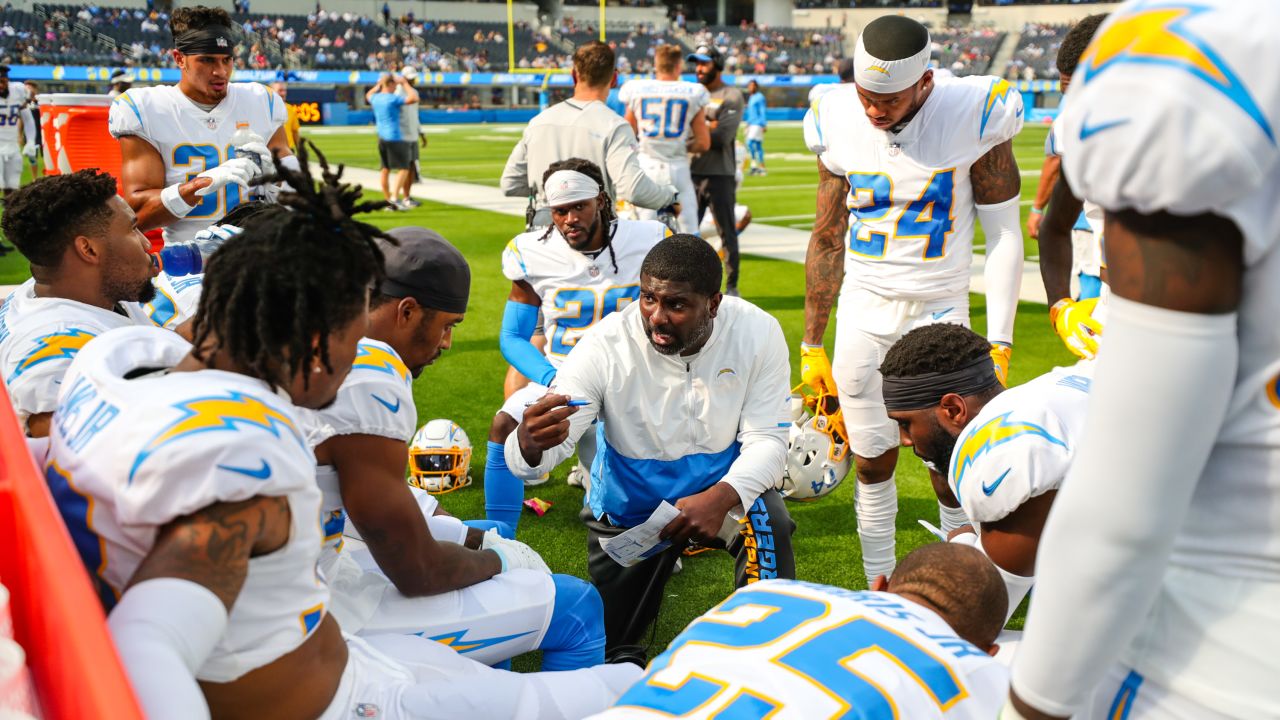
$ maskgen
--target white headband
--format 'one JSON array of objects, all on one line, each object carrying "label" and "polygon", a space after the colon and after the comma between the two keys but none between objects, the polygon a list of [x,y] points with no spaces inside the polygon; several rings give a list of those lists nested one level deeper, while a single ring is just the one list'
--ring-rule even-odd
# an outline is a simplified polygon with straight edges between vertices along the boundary
[{"label": "white headband", "polygon": [[600,185],[594,180],[585,174],[570,170],[560,170],[552,174],[545,182],[544,189],[547,205],[551,207],[556,207],[570,204],[597,197],[601,191]]},{"label": "white headband", "polygon": [[910,57],[887,61],[878,59],[867,52],[861,34],[857,40],[854,57],[854,73],[857,86],[869,92],[880,94],[896,93],[906,89],[918,81],[929,67],[931,51],[931,42],[927,42],[922,50]]}]

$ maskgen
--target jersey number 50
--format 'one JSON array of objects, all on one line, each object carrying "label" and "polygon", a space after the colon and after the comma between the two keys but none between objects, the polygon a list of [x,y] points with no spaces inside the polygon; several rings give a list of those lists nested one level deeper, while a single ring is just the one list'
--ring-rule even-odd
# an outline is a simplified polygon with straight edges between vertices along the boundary
[{"label": "jersey number 50", "polygon": [[[189,182],[202,172],[217,166],[222,162],[235,156],[235,147],[229,144],[225,149],[225,154],[221,154],[219,148],[211,144],[183,144],[175,147],[172,152],[172,164],[174,168],[194,167],[199,160],[199,167],[187,173],[184,182]],[[221,191],[204,196],[200,203],[185,218],[221,216],[235,207],[240,203],[240,186],[230,182]]]},{"label": "jersey number 50", "polygon": [[848,173],[847,178],[850,185],[848,205],[853,223],[849,230],[849,250],[855,254],[871,258],[884,258],[888,240],[926,239],[923,258],[929,260],[945,257],[947,236],[953,228],[952,208],[954,201],[954,168],[935,172],[918,198],[903,205],[893,222],[892,238],[886,233],[872,230],[868,223],[879,225],[894,211],[893,182],[885,173]]},{"label": "jersey number 50", "polygon": [[685,131],[689,106],[688,100],[681,98],[663,98],[651,97],[640,100],[640,115],[646,129],[645,137],[681,138]]}]

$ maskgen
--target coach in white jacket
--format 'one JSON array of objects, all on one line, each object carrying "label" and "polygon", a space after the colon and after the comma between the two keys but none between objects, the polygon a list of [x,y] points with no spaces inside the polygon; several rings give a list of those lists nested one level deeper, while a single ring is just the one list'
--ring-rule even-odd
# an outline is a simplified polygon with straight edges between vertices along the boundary
[{"label": "coach in white jacket", "polygon": [[[787,346],[778,322],[766,312],[741,299],[721,296],[722,262],[706,242],[696,236],[679,234],[663,240],[650,251],[640,269],[640,300],[604,319],[581,338],[556,375],[550,394],[528,408],[518,429],[507,438],[505,455],[514,475],[539,478],[573,454],[577,440],[597,421],[598,454],[591,470],[591,486],[582,517],[588,528],[589,575],[604,599],[608,660],[646,660],[640,642],[659,609],[664,585],[687,542],[726,549],[737,557],[736,584],[740,587],[761,578],[795,578],[791,536],[795,527],[776,489],[786,462],[790,366]],[[600,541],[645,521],[664,499],[682,511],[662,532],[672,547],[631,567],[622,567],[601,550]],[[569,399],[587,404],[568,407]]]}]

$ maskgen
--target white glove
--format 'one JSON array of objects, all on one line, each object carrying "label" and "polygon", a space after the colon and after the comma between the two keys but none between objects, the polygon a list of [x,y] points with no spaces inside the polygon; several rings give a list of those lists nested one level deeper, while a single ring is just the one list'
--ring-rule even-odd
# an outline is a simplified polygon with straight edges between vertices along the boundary
[{"label": "white glove", "polygon": [[212,241],[216,241],[220,244],[241,234],[244,230],[238,226],[230,225],[211,225],[202,230],[198,231],[193,237],[193,242]]},{"label": "white glove", "polygon": [[212,180],[211,184],[196,191],[196,196],[204,196],[220,191],[229,183],[234,183],[247,190],[250,182],[262,172],[252,160],[245,158],[234,158],[224,162],[217,166],[198,174],[197,178],[208,178]]},{"label": "white glove", "polygon": [[38,155],[38,148],[34,142],[35,141],[28,141],[22,149],[22,154],[30,161],[34,162]]},{"label": "white glove", "polygon": [[494,551],[501,559],[503,572],[514,569],[521,568],[539,571],[551,574],[551,570],[537,552],[522,542],[503,538],[492,528],[483,535],[481,549]]},{"label": "white glove", "polygon": [[235,148],[237,152],[244,152],[251,153],[257,156],[259,160],[261,168],[265,171],[274,168],[274,164],[272,152],[264,142],[254,141],[246,143]]}]

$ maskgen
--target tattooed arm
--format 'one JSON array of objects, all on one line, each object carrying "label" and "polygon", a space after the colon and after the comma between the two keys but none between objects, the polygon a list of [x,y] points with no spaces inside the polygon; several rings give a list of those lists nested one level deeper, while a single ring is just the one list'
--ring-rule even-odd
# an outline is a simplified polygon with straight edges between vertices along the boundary
[{"label": "tattooed arm", "polygon": [[850,187],[846,179],[832,172],[818,159],[819,181],[817,190],[815,223],[807,251],[805,265],[805,320],[803,342],[810,345],[821,345],[833,306],[843,281],[844,271],[844,252],[849,212],[844,202]]},{"label": "tattooed arm", "polygon": [[[1124,211],[1107,213],[1106,230],[1111,297],[1104,351],[1098,355],[1089,408],[1090,421],[1041,539],[1036,590],[1024,640],[1013,667],[1013,705],[1027,718],[1068,717],[1085,703],[1103,675],[1142,626],[1157,596],[1173,545],[1226,414],[1235,381],[1239,341],[1235,313],[1242,296],[1243,239],[1233,222],[1211,214],[1190,217]],[[1143,429],[1153,416],[1161,418],[1160,429]],[[1085,602],[1091,612],[1078,612]]]},{"label": "tattooed arm", "polygon": [[974,200],[977,205],[995,205],[1020,196],[1021,186],[1021,178],[1012,147],[1012,139],[994,147],[976,161],[970,171],[970,178],[973,186]]}]

